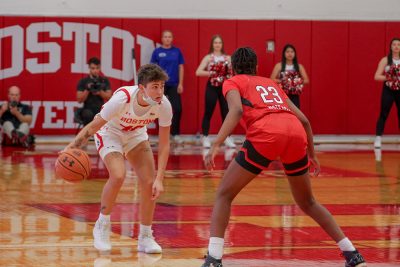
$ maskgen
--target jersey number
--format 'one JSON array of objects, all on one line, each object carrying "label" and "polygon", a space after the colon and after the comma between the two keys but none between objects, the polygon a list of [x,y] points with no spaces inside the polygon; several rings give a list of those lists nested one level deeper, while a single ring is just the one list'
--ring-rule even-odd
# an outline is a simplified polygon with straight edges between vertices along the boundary
[{"label": "jersey number", "polygon": [[261,97],[264,103],[266,103],[266,104],[275,102],[279,104],[282,104],[283,102],[277,91],[274,87],[270,86],[266,88],[262,86],[256,86],[256,90],[261,93]]}]

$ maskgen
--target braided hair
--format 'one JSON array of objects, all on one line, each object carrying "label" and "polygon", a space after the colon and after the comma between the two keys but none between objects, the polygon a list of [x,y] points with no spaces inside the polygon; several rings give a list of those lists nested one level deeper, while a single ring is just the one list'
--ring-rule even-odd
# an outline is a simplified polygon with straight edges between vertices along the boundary
[{"label": "braided hair", "polygon": [[233,71],[237,74],[244,74],[255,75],[256,73],[257,60],[257,56],[253,49],[249,47],[241,47],[237,49],[236,49],[234,53],[232,54],[231,59]]}]

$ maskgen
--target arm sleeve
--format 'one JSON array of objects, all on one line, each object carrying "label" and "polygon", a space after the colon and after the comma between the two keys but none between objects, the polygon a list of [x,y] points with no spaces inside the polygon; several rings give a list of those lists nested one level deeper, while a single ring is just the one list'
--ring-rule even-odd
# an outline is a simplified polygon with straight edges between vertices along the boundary
[{"label": "arm sleeve", "polygon": [[21,113],[24,115],[32,115],[32,110],[31,106],[27,105],[24,105]]},{"label": "arm sleeve", "polygon": [[111,90],[111,87],[110,82],[108,78],[104,77],[105,88],[104,91]]},{"label": "arm sleeve", "polygon": [[230,79],[228,80],[226,80],[223,84],[223,93],[224,97],[225,97],[227,93],[231,90],[236,90],[240,92],[239,86],[238,85],[234,80]]},{"label": "arm sleeve", "polygon": [[164,97],[163,102],[160,108],[159,113],[160,111],[159,122],[159,126],[163,127],[167,127],[171,125],[172,123],[172,118],[173,114],[172,111],[172,107],[169,101],[166,97]]},{"label": "arm sleeve", "polygon": [[78,83],[77,87],[77,91],[84,91],[86,89],[86,85],[85,80],[83,77]]},{"label": "arm sleeve", "polygon": [[100,110],[100,115],[104,120],[108,121],[119,114],[122,110],[124,107],[127,102],[128,104],[128,94],[126,89],[122,89],[114,93],[110,100],[105,103],[102,107],[101,112]]}]

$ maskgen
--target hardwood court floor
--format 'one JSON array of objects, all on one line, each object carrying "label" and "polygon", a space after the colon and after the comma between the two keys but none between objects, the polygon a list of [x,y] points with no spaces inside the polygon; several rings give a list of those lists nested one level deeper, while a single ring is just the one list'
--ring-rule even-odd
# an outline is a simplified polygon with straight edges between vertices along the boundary
[{"label": "hardwood court floor", "polygon": [[[87,149],[91,157],[93,170],[89,180],[76,184],[67,183],[53,177],[54,163],[60,146],[50,145],[39,145],[33,150],[2,148],[0,163],[0,266],[52,267],[57,266],[92,266],[96,267],[115,266],[192,266],[199,267],[208,243],[209,221],[216,187],[226,165],[236,150],[224,150],[217,160],[218,170],[210,174],[203,169],[202,148],[194,146],[181,146],[173,149],[165,179],[166,192],[161,196],[156,210],[154,227],[155,235],[164,250],[163,255],[148,255],[136,252],[137,236],[137,180],[132,170],[128,169],[128,176],[118,198],[118,202],[112,215],[112,233],[113,250],[107,254],[101,254],[92,247],[92,229],[99,211],[99,195],[108,176],[92,145]],[[374,151],[368,146],[319,145],[317,149],[322,168],[321,176],[312,180],[315,195],[330,211],[368,261],[370,266],[400,266],[400,145],[383,147],[382,161],[375,161]],[[274,162],[269,169],[249,184],[234,202],[231,221],[226,236],[226,253],[223,266],[330,266],[344,266],[340,252],[326,234],[294,205],[280,164]]]}]

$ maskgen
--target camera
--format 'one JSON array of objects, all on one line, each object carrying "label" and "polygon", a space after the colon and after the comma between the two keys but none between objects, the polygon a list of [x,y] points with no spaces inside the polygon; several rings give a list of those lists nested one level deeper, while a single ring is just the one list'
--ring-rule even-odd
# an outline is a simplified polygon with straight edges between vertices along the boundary
[{"label": "camera", "polygon": [[16,101],[12,101],[9,103],[10,107],[17,107],[18,106],[18,102]]},{"label": "camera", "polygon": [[102,78],[100,77],[96,78],[92,78],[90,83],[89,84],[89,91],[93,93],[98,92],[101,90],[104,90],[104,83]]}]

